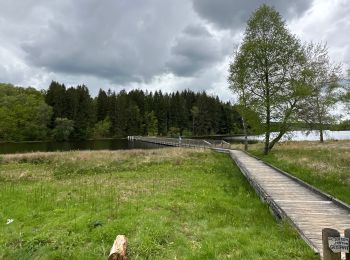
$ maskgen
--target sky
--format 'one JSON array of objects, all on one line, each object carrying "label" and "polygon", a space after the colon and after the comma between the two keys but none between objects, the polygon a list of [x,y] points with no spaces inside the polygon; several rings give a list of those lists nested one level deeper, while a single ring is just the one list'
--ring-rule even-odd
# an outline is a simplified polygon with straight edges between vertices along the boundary
[{"label": "sky", "polygon": [[187,89],[198,91],[204,90],[213,95],[218,95],[223,101],[232,101],[235,95],[229,91],[227,82],[228,68],[235,47],[242,39],[247,21],[252,12],[264,3],[274,7],[281,13],[290,31],[304,42],[326,42],[333,62],[341,62],[346,69],[350,64],[350,0],[271,0],[265,1],[249,0],[73,0],[0,0],[0,82],[43,89],[47,89],[52,79],[70,86],[84,84],[88,86],[92,95],[97,95],[99,88],[119,91],[123,89],[129,90],[137,88],[150,91],[161,90],[165,92]]}]

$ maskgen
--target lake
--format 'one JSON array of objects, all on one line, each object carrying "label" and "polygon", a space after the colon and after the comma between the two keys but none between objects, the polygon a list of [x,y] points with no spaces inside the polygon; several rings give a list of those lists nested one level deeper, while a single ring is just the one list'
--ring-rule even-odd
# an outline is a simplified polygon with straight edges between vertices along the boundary
[{"label": "lake", "polygon": [[0,154],[16,153],[35,152],[39,151],[43,152],[58,151],[83,150],[115,150],[138,149],[145,149],[158,148],[163,146],[154,144],[146,143],[138,141],[129,141],[126,139],[104,139],[102,140],[91,140],[68,142],[29,142],[7,143],[0,143]]},{"label": "lake", "polygon": [[[0,154],[17,153],[34,152],[39,151],[43,152],[58,151],[83,150],[115,150],[138,149],[148,149],[164,147],[165,146],[137,141],[130,141],[126,139],[113,139],[91,140],[68,142],[30,142],[8,143],[0,143]],[[308,133],[303,131],[293,131],[287,133],[282,139],[282,141],[287,141],[291,140],[296,141],[315,141],[319,140],[319,135],[317,131],[313,131]],[[324,133],[324,140],[350,140],[350,131],[332,131],[326,130]],[[235,136],[233,137],[217,137],[219,138],[210,137],[206,138],[207,140],[214,139],[224,139],[232,143],[237,142],[242,142],[244,138],[243,136]],[[259,135],[257,136],[249,136],[248,138],[249,142],[264,141],[264,135]],[[278,133],[272,133],[273,137]]]},{"label": "lake", "polygon": [[[291,132],[287,132],[282,138],[281,141],[318,141],[319,139],[319,132],[317,131],[309,131],[311,132],[303,131],[289,131]],[[325,130],[324,133],[324,140],[350,140],[350,131],[335,131]],[[264,135],[257,135],[255,136],[249,136],[248,139],[249,140],[263,141],[265,137]],[[245,137],[241,136],[237,137],[225,138],[226,139],[237,140],[241,140]],[[271,134],[272,138],[278,134],[275,132]]]}]

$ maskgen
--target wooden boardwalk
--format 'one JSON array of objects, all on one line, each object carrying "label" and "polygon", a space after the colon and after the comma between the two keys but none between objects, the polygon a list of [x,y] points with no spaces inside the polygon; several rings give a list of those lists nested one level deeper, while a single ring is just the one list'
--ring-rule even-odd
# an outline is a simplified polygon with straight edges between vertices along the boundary
[{"label": "wooden boardwalk", "polygon": [[342,234],[345,229],[350,228],[350,206],[311,186],[293,176],[265,163],[258,159],[240,150],[233,150],[223,147],[216,147],[205,141],[201,140],[182,140],[180,144],[176,138],[160,138],[136,137],[135,140],[173,146],[198,147],[209,148],[221,152],[229,153],[240,169],[262,200],[270,205],[271,210],[280,219],[286,218],[294,226],[301,236],[316,253],[319,253],[321,258],[323,257],[322,232],[322,228],[332,228],[337,230]]},{"label": "wooden boardwalk", "polygon": [[306,242],[322,257],[322,228],[332,228],[337,229],[341,234],[346,228],[350,228],[350,210],[346,205],[305,185],[301,182],[286,175],[282,172],[247,154],[242,151],[236,150],[231,150],[230,154],[241,170],[262,199],[270,205],[275,214],[281,218],[288,218],[295,227]]}]

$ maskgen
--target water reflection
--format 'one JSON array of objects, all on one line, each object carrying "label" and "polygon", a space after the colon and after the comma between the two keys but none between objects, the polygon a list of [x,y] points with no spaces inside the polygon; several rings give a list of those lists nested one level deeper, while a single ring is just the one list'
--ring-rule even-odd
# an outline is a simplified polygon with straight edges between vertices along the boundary
[{"label": "water reflection", "polygon": [[159,148],[164,146],[154,144],[146,143],[138,141],[129,141],[126,139],[105,139],[103,140],[92,140],[69,142],[32,142],[10,143],[0,143],[0,154],[16,153],[35,152],[39,151],[43,152],[58,151],[83,150],[115,150],[138,149],[146,149]]}]

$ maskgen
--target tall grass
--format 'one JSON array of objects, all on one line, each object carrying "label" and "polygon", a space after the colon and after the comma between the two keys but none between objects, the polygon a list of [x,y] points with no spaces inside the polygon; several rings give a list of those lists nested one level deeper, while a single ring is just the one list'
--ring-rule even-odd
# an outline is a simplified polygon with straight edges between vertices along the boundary
[{"label": "tall grass", "polygon": [[[9,259],[106,259],[116,234],[125,234],[129,239],[129,258],[135,259],[314,259],[313,253],[287,223],[277,224],[264,204],[260,202],[254,192],[227,155],[201,150],[179,149],[163,149],[157,150],[47,153],[4,156],[0,169],[0,258]],[[6,224],[6,219],[13,219],[12,224]]]},{"label": "tall grass", "polygon": [[285,142],[277,145],[268,156],[262,154],[261,144],[251,145],[251,152],[262,159],[286,171],[328,193],[350,204],[350,141],[328,141],[324,143],[316,142]]}]

